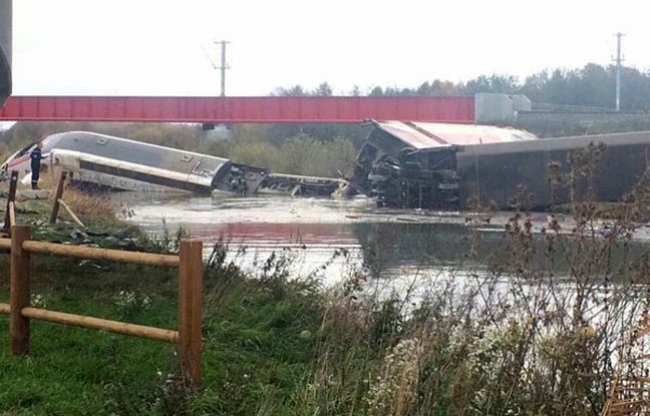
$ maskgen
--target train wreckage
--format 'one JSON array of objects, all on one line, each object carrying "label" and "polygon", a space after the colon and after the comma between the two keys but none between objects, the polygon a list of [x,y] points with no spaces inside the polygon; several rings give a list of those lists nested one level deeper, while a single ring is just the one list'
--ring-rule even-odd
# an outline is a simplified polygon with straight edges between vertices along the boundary
[{"label": "train wreckage", "polygon": [[[50,135],[42,140],[42,151],[44,158],[42,169],[60,169],[70,172],[72,182],[85,187],[126,191],[160,191],[179,190],[202,194],[219,193],[248,196],[258,193],[283,193],[293,195],[308,195],[329,196],[342,191],[348,185],[345,180],[339,179],[269,173],[264,169],[232,162],[228,159],[192,152],[91,132],[75,131]],[[18,171],[20,181],[30,180],[30,163],[29,156],[36,143],[32,143],[13,154],[0,166],[0,174],[6,175],[9,171]]]},{"label": "train wreckage", "polygon": [[490,206],[496,209],[509,209],[525,200],[528,209],[543,210],[572,201],[591,193],[596,201],[617,202],[635,187],[646,173],[650,159],[650,131],[540,139],[528,132],[514,129],[489,126],[399,122],[372,122],[372,128],[358,157],[350,188],[364,194],[374,196],[379,206],[407,208],[470,210],[480,206]]},{"label": "train wreckage", "polygon": [[[370,129],[359,155],[351,180],[271,173],[259,168],[233,162],[227,159],[89,132],[69,132],[50,135],[43,140],[43,153],[46,157],[45,169],[66,169],[76,183],[119,190],[152,191],[175,189],[203,194],[222,193],[246,196],[261,193],[320,196],[364,194],[375,199],[380,207],[456,210],[471,210],[479,206],[491,206],[497,209],[513,208],[513,197],[524,195],[529,209],[544,210],[590,192],[600,201],[617,202],[644,177],[650,158],[650,132],[639,132],[541,139],[526,131],[493,126],[389,121],[368,121]],[[29,176],[29,154],[35,143],[18,150],[0,168],[0,173],[17,170],[22,177]]]}]

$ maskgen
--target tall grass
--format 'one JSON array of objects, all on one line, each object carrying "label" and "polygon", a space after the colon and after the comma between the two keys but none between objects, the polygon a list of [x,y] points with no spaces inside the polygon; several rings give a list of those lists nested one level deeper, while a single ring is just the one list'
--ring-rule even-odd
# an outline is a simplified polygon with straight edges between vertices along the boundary
[{"label": "tall grass", "polygon": [[356,151],[351,140],[340,138],[329,141],[323,141],[301,134],[294,137],[289,138],[278,146],[267,140],[242,140],[234,142],[224,156],[228,156],[234,161],[255,166],[266,168],[273,172],[279,173],[331,177],[339,177],[351,174],[356,158]]},{"label": "tall grass", "polygon": [[[83,222],[87,222],[98,225],[116,225],[120,222],[114,206],[107,195],[96,193],[91,193],[72,186],[66,181],[63,194],[62,199],[70,208],[75,215]],[[43,175],[39,182],[39,188],[50,191],[51,200],[50,203],[53,203],[58,183],[59,173],[58,171]],[[68,212],[61,207],[58,214],[63,218],[70,219]]]},{"label": "tall grass", "polygon": [[[569,172],[558,177],[557,185],[570,188],[574,197],[571,207],[572,219],[561,225],[553,215],[537,237],[533,232],[531,217],[523,212],[514,214],[507,224],[503,238],[487,257],[488,270],[475,270],[468,279],[465,273],[431,281],[424,296],[410,292],[403,298],[381,298],[341,292],[330,299],[321,325],[317,363],[308,384],[297,393],[302,414],[363,414],[386,415],[471,414],[599,414],[608,398],[610,384],[623,351],[630,347],[630,336],[647,313],[647,293],[650,259],[648,251],[634,252],[630,246],[632,235],[645,215],[648,186],[642,182],[625,198],[625,202],[611,209],[606,224],[598,216],[598,205],[594,203],[590,179],[598,153],[587,148]],[[558,274],[558,260],[568,265],[566,273]],[[473,233],[473,246],[481,245],[481,234]],[[521,200],[514,206],[525,207],[527,201]],[[580,185],[574,180],[580,173]]]}]

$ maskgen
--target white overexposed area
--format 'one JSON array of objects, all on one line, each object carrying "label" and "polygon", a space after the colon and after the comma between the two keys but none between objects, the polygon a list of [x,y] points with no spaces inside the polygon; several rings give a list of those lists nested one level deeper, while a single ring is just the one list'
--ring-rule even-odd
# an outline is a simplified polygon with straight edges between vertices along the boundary
[{"label": "white overexposed area", "polygon": [[338,95],[349,94],[356,85],[363,94],[374,86],[416,87],[426,81],[440,79],[459,82],[484,74],[511,74],[521,78],[544,69],[579,68],[590,62],[607,66],[616,52],[616,32],[626,33],[622,44],[626,67],[650,68],[650,51],[647,47],[650,30],[647,20],[650,3],[639,0],[606,1],[558,0],[490,0],[421,1],[265,0],[173,0],[14,0],[13,53],[14,94],[22,95],[218,95],[220,91],[219,73],[210,61],[220,65],[220,50],[214,41],[229,40],[226,95],[267,95],[277,88],[298,85],[310,90],[327,81]]}]

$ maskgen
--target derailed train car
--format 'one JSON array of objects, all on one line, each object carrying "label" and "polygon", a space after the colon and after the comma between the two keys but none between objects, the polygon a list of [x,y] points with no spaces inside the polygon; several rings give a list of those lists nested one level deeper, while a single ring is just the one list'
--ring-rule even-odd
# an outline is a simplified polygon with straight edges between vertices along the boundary
[{"label": "derailed train car", "polygon": [[491,143],[516,143],[537,140],[535,136],[525,131],[491,126],[433,123],[425,123],[390,121],[381,122],[371,121],[371,129],[357,159],[357,163],[350,185],[350,189],[376,198],[379,207],[455,209],[465,205],[461,200],[463,193],[462,188],[463,183],[459,168],[457,155],[465,148],[474,147],[478,148]]},{"label": "derailed train car", "polygon": [[[371,130],[359,155],[354,175],[351,181],[351,189],[376,198],[378,206],[409,208],[464,210],[473,208],[478,205],[506,209],[512,208],[514,197],[524,192],[527,206],[532,209],[546,209],[553,205],[567,203],[571,197],[593,191],[597,200],[615,202],[632,189],[646,170],[650,147],[650,132],[628,133],[541,139],[525,131],[489,126],[440,124],[436,123],[373,122]],[[585,177],[585,167],[580,167],[588,158],[593,164],[593,180],[590,184]],[[579,170],[570,187],[563,180]]]},{"label": "derailed train car", "polygon": [[457,152],[458,173],[462,180],[458,199],[467,206],[467,201],[480,201],[481,205],[493,204],[502,209],[512,208],[512,199],[517,195],[526,199],[526,205],[532,209],[543,210],[575,200],[580,201],[589,198],[604,202],[619,202],[625,194],[631,191],[646,174],[650,161],[650,132],[637,132],[564,137],[534,140],[513,144],[497,143],[476,147],[464,147]]},{"label": "derailed train car", "polygon": [[[42,151],[45,158],[42,164],[44,168],[60,168],[69,171],[73,181],[79,184],[118,190],[147,191],[157,191],[174,189],[206,194],[216,191],[242,195],[248,195],[255,192],[266,177],[266,172],[262,169],[234,163],[227,159],[190,152],[91,132],[73,131],[47,136],[42,142]],[[0,168],[1,173],[6,174],[10,171],[19,171],[19,179],[31,175],[29,155],[36,142],[21,149],[8,158]]]},{"label": "derailed train car", "polygon": [[[247,196],[259,193],[267,193],[310,196],[328,196],[341,192],[348,184],[343,179],[269,173],[264,169],[232,162],[228,159],[150,144],[128,139],[89,132],[73,131],[49,135],[42,141],[45,158],[42,165],[43,169],[62,169],[71,173],[71,180],[77,184],[95,189],[99,188],[127,191],[156,191],[179,190],[202,194],[218,193]],[[37,144],[33,143],[12,154],[0,167],[0,175],[5,176],[11,171],[19,171],[19,180],[29,180],[31,173],[29,154]]]}]

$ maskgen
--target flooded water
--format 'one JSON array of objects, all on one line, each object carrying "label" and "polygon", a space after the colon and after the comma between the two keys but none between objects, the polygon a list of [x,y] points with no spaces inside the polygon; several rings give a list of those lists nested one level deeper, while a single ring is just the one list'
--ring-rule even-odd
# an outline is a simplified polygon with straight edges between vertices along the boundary
[{"label": "flooded water", "polygon": [[[221,242],[228,247],[228,258],[246,270],[256,272],[273,253],[291,259],[291,275],[299,277],[318,276],[326,286],[339,282],[361,270],[380,281],[390,281],[392,286],[399,281],[408,286],[411,282],[429,279],[445,279],[452,276],[475,274],[488,267],[488,252],[499,244],[503,236],[503,230],[510,214],[497,214],[487,222],[468,222],[468,214],[464,213],[377,209],[372,201],[364,198],[347,200],[276,197],[239,198],[190,197],[184,195],[123,193],[112,196],[114,202],[129,214],[129,220],[137,224],[152,235],[160,235],[166,230],[173,235],[180,227],[192,237],[204,241],[206,258],[216,243]],[[534,231],[538,231],[547,224],[547,214],[534,214],[532,218]],[[563,227],[568,231],[572,226],[569,220],[564,220]],[[542,246],[544,238],[538,234],[537,243]],[[556,266],[561,274],[563,267],[560,260]]]},{"label": "flooded water", "polygon": [[[362,294],[377,300],[396,293],[401,299],[400,311],[407,313],[434,292],[435,298],[449,300],[448,311],[455,313],[452,304],[473,305],[477,315],[496,310],[503,319],[528,320],[539,313],[557,320],[539,329],[542,334],[550,334],[570,323],[579,300],[576,279],[569,279],[568,254],[559,249],[551,260],[546,256],[546,236],[540,231],[549,223],[547,214],[535,214],[531,216],[535,257],[541,270],[552,263],[552,273],[535,280],[516,279],[506,273],[492,273],[500,255],[509,255],[504,230],[511,213],[495,214],[488,220],[471,214],[377,209],[372,201],[365,199],[343,200],[276,197],[234,198],[191,197],[174,195],[147,195],[120,194],[112,196],[115,203],[130,213],[130,219],[152,235],[161,235],[165,229],[172,235],[181,227],[192,237],[204,241],[206,258],[216,243],[223,242],[228,247],[228,258],[253,275],[259,275],[264,263],[275,253],[290,259],[289,273],[296,277],[314,276],[320,279],[324,288],[346,281],[360,271],[369,278],[360,282]],[[607,283],[599,285],[584,298],[585,292],[579,292],[584,312],[580,317],[605,333],[612,352],[627,328],[641,316],[640,301],[648,286],[626,283],[612,287]],[[610,254],[612,268],[625,264],[629,257],[649,252],[649,227],[641,227],[631,243],[614,244]],[[561,233],[570,234],[574,225],[570,219],[560,217]],[[605,224],[599,224],[594,231],[595,235],[606,234]],[[589,270],[602,279],[606,270]],[[611,365],[617,366],[618,357],[611,353]]]},{"label": "flooded water", "polygon": [[366,265],[375,258],[374,268],[383,276],[401,275],[406,270],[424,266],[429,267],[432,259],[438,262],[456,263],[456,248],[458,236],[451,236],[459,229],[466,230],[463,219],[459,214],[435,215],[428,213],[378,211],[368,199],[341,200],[274,197],[240,198],[192,197],[162,194],[141,196],[126,193],[113,195],[112,199],[130,214],[130,219],[152,235],[161,235],[165,229],[173,235],[180,227],[192,237],[203,240],[207,255],[219,240],[227,245],[231,256],[243,267],[252,269],[267,259],[272,252],[283,253],[292,258],[292,271],[301,276],[317,273],[328,283],[338,281],[343,276]]}]

